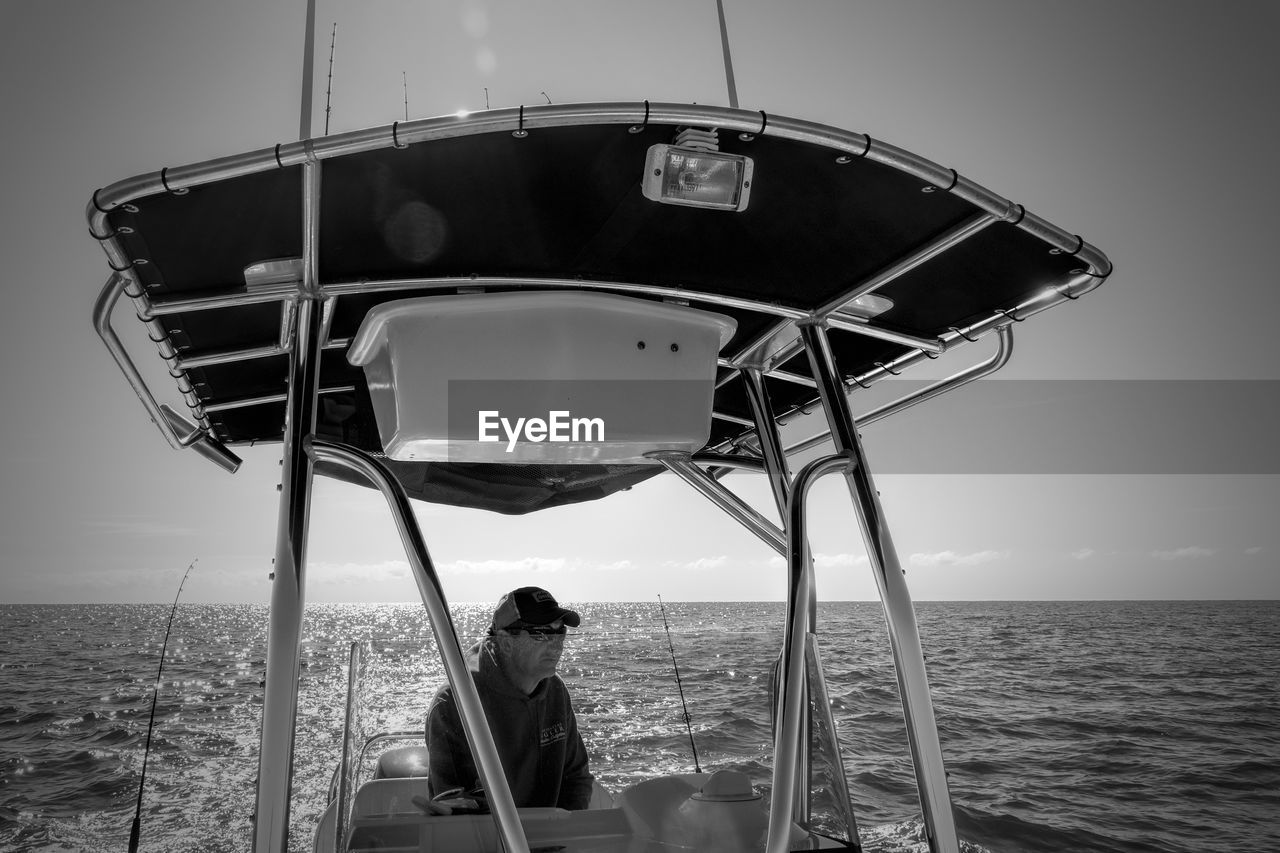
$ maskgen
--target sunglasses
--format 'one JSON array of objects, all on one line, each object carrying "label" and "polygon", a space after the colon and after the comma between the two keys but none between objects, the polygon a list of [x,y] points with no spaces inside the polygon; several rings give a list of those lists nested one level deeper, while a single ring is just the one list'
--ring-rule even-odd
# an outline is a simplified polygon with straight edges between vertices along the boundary
[{"label": "sunglasses", "polygon": [[557,627],[535,626],[512,626],[503,630],[511,634],[524,633],[536,642],[547,642],[555,638],[564,638],[567,634],[567,627],[562,624]]}]

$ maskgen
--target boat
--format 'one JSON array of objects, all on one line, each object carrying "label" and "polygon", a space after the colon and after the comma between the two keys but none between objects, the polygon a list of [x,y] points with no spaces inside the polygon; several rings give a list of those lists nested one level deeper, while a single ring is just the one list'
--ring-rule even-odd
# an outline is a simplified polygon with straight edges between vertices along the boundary
[{"label": "boat", "polygon": [[[439,814],[424,805],[423,748],[359,726],[361,651],[353,650],[342,755],[312,847],[327,850],[601,851],[862,849],[821,656],[807,504],[814,483],[831,475],[845,480],[883,606],[928,850],[958,853],[960,845],[912,601],[858,429],[990,375],[1011,358],[1014,326],[1098,288],[1113,271],[1106,255],[1083,239],[950,169],[872,136],[756,109],[644,101],[532,105],[414,120],[293,142],[124,179],[92,194],[86,218],[111,267],[94,309],[97,332],[165,441],[234,473],[238,447],[279,442],[283,456],[252,846],[259,853],[287,851],[297,708],[308,523],[314,475],[330,476],[379,489],[396,522],[483,780],[487,814]],[[611,496],[655,476],[678,477],[786,560],[787,606],[767,713],[774,734],[767,768],[754,777],[731,767],[652,775],[620,790],[600,792],[585,812],[518,808],[505,782],[438,571],[411,508],[413,499],[517,515]],[[869,388],[975,343],[993,353],[910,394],[855,413]],[[114,326],[121,297],[127,297],[175,387],[160,395]],[[754,508],[724,484],[730,471],[763,478],[774,505]],[[783,428],[817,421],[814,435],[787,443]],[[800,466],[795,461],[818,447],[832,451]]]}]

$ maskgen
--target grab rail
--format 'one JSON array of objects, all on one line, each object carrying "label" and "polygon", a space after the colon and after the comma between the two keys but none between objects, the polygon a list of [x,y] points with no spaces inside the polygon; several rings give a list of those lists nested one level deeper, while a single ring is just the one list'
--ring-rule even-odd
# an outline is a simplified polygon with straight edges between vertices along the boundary
[{"label": "grab rail", "polygon": [[[898,412],[939,396],[981,378],[985,378],[1005,366],[1011,358],[1013,349],[1013,335],[1011,323],[997,327],[998,349],[990,358],[953,375],[877,408],[855,419],[856,426],[860,427],[868,425]],[[787,456],[817,447],[832,436],[831,430],[827,429],[807,439],[784,448]]]},{"label": "grab rail", "polygon": [[304,443],[306,451],[315,461],[332,463],[364,476],[386,499],[399,531],[437,644],[440,650],[448,680],[458,704],[462,725],[488,799],[506,853],[529,853],[529,845],[473,680],[469,673],[440,582],[403,486],[378,460],[355,448],[310,436]]},{"label": "grab rail", "polygon": [[175,449],[190,448],[230,473],[235,473],[242,460],[201,427],[192,423],[169,407],[158,403],[112,327],[111,314],[119,298],[126,290],[129,281],[116,272],[110,278],[101,292],[95,305],[94,316],[95,329],[142,404],[171,447]]},{"label": "grab rail", "polygon": [[813,593],[814,585],[805,503],[809,489],[816,480],[829,473],[846,470],[855,464],[853,454],[843,453],[811,461],[796,475],[788,502],[787,537],[789,576],[787,632],[784,638],[782,677],[782,687],[779,694],[778,725],[775,734],[775,754],[766,853],[787,853],[790,849],[790,832],[797,799],[798,764],[803,750],[802,735],[806,634],[809,629],[809,609],[807,605]]}]

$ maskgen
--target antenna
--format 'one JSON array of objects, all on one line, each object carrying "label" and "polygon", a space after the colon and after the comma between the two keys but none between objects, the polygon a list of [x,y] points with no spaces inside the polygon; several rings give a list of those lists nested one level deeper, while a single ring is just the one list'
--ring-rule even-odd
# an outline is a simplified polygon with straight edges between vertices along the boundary
[{"label": "antenna", "polygon": [[739,105],[732,66],[729,42],[723,4],[723,0],[716,0],[717,6],[728,94],[730,107],[737,109]]},{"label": "antenna", "polygon": [[489,98],[489,94],[488,87],[484,87],[485,99],[485,105],[486,111],[490,109]]},{"label": "antenna", "polygon": [[552,101],[545,91],[540,92],[546,99],[548,104],[552,104]]},{"label": "antenna", "polygon": [[408,121],[409,116],[407,92],[407,73],[402,70],[402,76],[404,96],[405,117],[405,121]]},{"label": "antenna", "polygon": [[333,28],[331,38],[331,47],[329,61],[328,83],[326,95],[325,124],[324,135],[327,136],[329,131],[329,121],[331,109],[331,97],[333,73],[334,49],[336,42],[336,30],[337,26],[335,21]]}]

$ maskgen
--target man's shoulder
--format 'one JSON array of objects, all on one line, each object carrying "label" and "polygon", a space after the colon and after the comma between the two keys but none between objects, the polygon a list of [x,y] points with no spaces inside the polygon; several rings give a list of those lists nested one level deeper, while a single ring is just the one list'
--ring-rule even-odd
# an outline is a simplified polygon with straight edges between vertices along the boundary
[{"label": "man's shoulder", "polygon": [[[477,643],[466,652],[464,658],[469,673],[475,683],[479,681],[481,643]],[[453,704],[453,689],[447,678],[436,688],[431,704],[432,708],[442,703]]]},{"label": "man's shoulder", "polygon": [[446,682],[437,688],[429,705],[428,714],[429,719],[437,718],[444,714],[457,714],[456,705],[450,685]]},{"label": "man's shoulder", "polygon": [[542,694],[546,699],[567,704],[570,702],[570,695],[567,685],[559,674],[553,674],[543,681],[541,688]]}]

